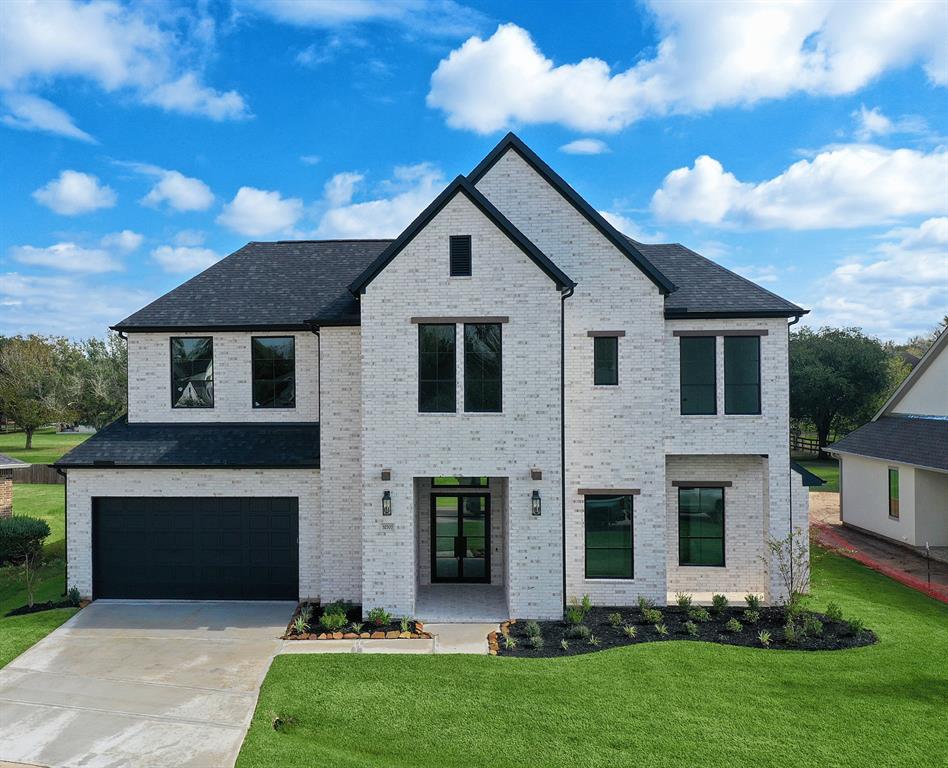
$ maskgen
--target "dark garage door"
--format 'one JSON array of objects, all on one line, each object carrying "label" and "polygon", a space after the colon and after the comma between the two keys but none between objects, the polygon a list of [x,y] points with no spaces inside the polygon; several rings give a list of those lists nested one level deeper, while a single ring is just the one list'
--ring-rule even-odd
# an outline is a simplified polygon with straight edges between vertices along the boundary
[{"label": "dark garage door", "polygon": [[298,590],[298,498],[144,498],[124,497],[93,499],[93,591],[96,598],[235,599],[297,599]]}]

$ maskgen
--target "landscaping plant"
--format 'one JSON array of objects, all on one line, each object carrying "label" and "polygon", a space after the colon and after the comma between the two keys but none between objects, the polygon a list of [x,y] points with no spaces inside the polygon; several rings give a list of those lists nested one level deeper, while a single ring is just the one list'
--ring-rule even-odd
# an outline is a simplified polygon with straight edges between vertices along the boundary
[{"label": "landscaping plant", "polygon": [[655,625],[655,629],[658,634],[663,637],[668,636],[669,631],[665,623],[660,623]]},{"label": "landscaping plant", "polygon": [[368,619],[370,623],[376,626],[382,626],[391,623],[391,615],[382,608],[372,608],[368,614]]},{"label": "landscaping plant", "polygon": [[757,595],[752,593],[748,593],[744,599],[748,608],[753,611],[758,611],[762,608],[762,603],[761,598]]},{"label": "landscaping plant", "polygon": [[709,612],[706,608],[700,606],[692,609],[687,613],[690,620],[701,623],[707,622],[711,620],[711,616]]},{"label": "landscaping plant", "polygon": [[689,610],[692,605],[692,595],[680,592],[676,592],[675,597],[676,602],[679,608],[685,611]]},{"label": "landscaping plant", "polygon": [[610,625],[617,628],[623,624],[623,618],[620,612],[613,612],[608,617]]},{"label": "landscaping plant", "polygon": [[34,604],[34,595],[39,569],[43,562],[43,545],[51,530],[46,520],[24,516],[13,516],[6,518],[0,518],[0,562],[8,561],[21,571],[25,583],[27,595],[27,607],[32,608]]},{"label": "landscaping plant", "polygon": [[302,614],[298,614],[293,620],[292,627],[295,634],[303,634],[309,631],[309,624]]},{"label": "landscaping plant", "polygon": [[635,638],[637,634],[637,629],[635,625],[627,624],[623,626],[623,632],[625,636],[631,639]]},{"label": "landscaping plant", "polygon": [[732,617],[726,622],[725,627],[729,632],[736,633],[742,631],[743,627],[741,623],[737,619]]},{"label": "landscaping plant", "polygon": [[843,622],[843,614],[842,610],[838,604],[834,602],[830,602],[827,606],[825,612],[826,617],[832,621],[837,622]]},{"label": "landscaping plant", "polygon": [[712,594],[712,611],[719,614],[723,612],[728,607],[728,600],[724,594]]},{"label": "landscaping plant", "polygon": [[758,639],[761,645],[766,648],[770,646],[771,642],[771,633],[766,630],[761,630],[758,634]]},{"label": "landscaping plant", "polygon": [[344,613],[324,613],[320,618],[320,626],[330,632],[334,632],[341,631],[348,623],[348,619]]},{"label": "landscaping plant", "polygon": [[691,621],[686,621],[684,626],[688,634],[693,637],[697,637],[699,633],[699,627],[695,622]]},{"label": "landscaping plant", "polygon": [[747,623],[751,624],[755,624],[759,621],[760,617],[760,613],[758,610],[748,609],[743,612],[744,619]]}]

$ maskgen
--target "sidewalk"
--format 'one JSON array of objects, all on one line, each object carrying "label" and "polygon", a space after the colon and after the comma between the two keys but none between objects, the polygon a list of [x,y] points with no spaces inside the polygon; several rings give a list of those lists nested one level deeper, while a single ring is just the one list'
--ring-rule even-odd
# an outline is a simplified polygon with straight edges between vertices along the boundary
[{"label": "sidewalk", "polygon": [[839,494],[822,492],[810,494],[810,526],[817,542],[824,547],[833,550],[889,577],[944,603],[948,603],[948,565],[933,558],[930,563],[930,584],[928,580],[928,569],[925,557],[917,553],[913,548],[892,542],[843,526],[839,520]]}]

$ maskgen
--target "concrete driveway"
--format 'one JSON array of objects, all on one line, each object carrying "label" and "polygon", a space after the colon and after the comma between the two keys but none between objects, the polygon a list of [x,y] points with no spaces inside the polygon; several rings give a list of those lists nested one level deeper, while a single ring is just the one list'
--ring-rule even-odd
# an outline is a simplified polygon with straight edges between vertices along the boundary
[{"label": "concrete driveway", "polygon": [[81,766],[85,768],[114,768],[120,766],[197,766],[212,768],[233,766],[256,703],[257,694],[295,605],[287,602],[152,602],[96,601],[0,671],[0,761],[49,766]]}]

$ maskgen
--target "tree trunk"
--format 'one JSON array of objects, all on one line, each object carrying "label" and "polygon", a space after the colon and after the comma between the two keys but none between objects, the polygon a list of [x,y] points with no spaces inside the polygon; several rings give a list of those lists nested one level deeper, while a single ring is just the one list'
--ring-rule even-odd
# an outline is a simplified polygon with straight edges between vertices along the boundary
[{"label": "tree trunk", "polygon": [[818,447],[818,458],[822,460],[828,458],[823,449],[827,443],[831,420],[816,422]]},{"label": "tree trunk", "polygon": [[28,450],[32,448],[32,441],[34,429],[25,429],[26,439],[26,443],[25,448]]}]

